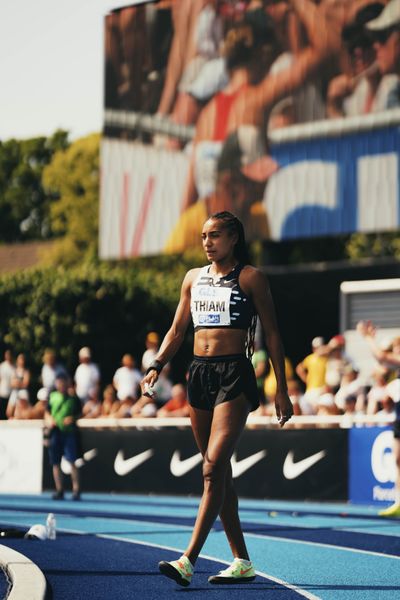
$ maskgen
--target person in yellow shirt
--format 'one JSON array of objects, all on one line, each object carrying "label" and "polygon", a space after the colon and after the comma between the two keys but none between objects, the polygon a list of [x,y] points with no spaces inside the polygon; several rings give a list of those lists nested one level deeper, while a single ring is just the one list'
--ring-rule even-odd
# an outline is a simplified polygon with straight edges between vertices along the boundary
[{"label": "person in yellow shirt", "polygon": [[312,405],[316,407],[320,394],[324,391],[327,362],[328,358],[329,348],[324,342],[323,337],[316,337],[311,341],[312,353],[305,357],[296,367],[296,373],[306,386],[305,397]]}]

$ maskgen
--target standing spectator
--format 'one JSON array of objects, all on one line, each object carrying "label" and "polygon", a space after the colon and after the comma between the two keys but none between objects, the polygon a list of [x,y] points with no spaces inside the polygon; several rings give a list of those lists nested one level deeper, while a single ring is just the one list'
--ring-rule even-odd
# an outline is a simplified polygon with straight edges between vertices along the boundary
[{"label": "standing spectator", "polygon": [[6,411],[10,395],[11,395],[12,387],[11,383],[14,375],[15,369],[13,358],[11,350],[7,349],[4,354],[4,361],[0,363],[0,420],[4,420],[6,417]]},{"label": "standing spectator", "polygon": [[76,387],[76,393],[82,404],[83,404],[90,398],[96,397],[99,393],[100,373],[98,366],[91,361],[91,350],[87,347],[82,347],[79,352],[79,359],[80,363],[75,372],[75,376],[74,376]]},{"label": "standing spectator", "polygon": [[57,376],[61,374],[67,376],[67,373],[65,369],[62,365],[57,363],[56,359],[56,355],[53,349],[46,349],[43,355],[43,365],[41,371],[41,378],[42,386],[47,389],[48,393],[49,393],[55,389],[55,381]]},{"label": "standing spectator", "polygon": [[321,393],[323,392],[325,384],[328,348],[324,343],[324,339],[318,336],[313,339],[311,343],[312,349],[312,353],[305,357],[296,367],[296,373],[305,384],[306,388],[305,397],[310,403],[316,405],[316,404]]},{"label": "standing spectator", "polygon": [[71,476],[73,493],[72,500],[80,500],[80,485],[78,468],[76,467],[75,462],[80,456],[80,447],[79,434],[76,423],[81,414],[81,405],[78,398],[70,394],[68,390],[68,381],[65,376],[61,375],[56,378],[56,390],[50,394],[48,407],[45,416],[46,422],[50,430],[50,438],[49,455],[53,470],[53,474],[56,491],[53,495],[53,500],[60,500],[64,499],[64,489],[62,472],[60,466],[63,455],[67,461],[71,464]]},{"label": "standing spectator", "polygon": [[328,386],[336,389],[339,387],[345,367],[351,363],[344,357],[345,343],[345,337],[339,334],[331,339],[328,344],[329,353],[327,359],[325,381]]},{"label": "standing spectator", "polygon": [[25,390],[28,394],[29,399],[30,372],[26,367],[25,355],[21,353],[17,356],[15,368],[14,373],[11,379],[11,387],[12,389],[9,400],[9,405],[15,405],[20,390]]},{"label": "standing spectator", "polygon": [[[357,324],[357,330],[366,340],[370,347],[375,358],[381,365],[397,369],[397,378],[391,381],[386,387],[388,394],[395,403],[395,410],[396,414],[393,431],[394,435],[393,444],[393,452],[397,469],[395,487],[395,503],[379,513],[383,517],[396,517],[400,518],[400,337],[395,338],[392,342],[392,349],[389,351],[382,350],[376,342],[376,328],[371,321],[362,321]],[[396,1],[400,4],[399,0]]]},{"label": "standing spectator", "polygon": [[157,354],[159,347],[159,334],[153,331],[147,334],[145,343],[146,349],[142,357],[142,363],[141,368],[144,373],[147,370]]},{"label": "standing spectator", "polygon": [[122,402],[127,400],[136,401],[140,394],[140,383],[142,376],[140,371],[136,367],[135,361],[132,355],[128,354],[124,354],[122,358],[121,365],[116,371],[113,378],[113,384],[117,392],[117,398]]}]

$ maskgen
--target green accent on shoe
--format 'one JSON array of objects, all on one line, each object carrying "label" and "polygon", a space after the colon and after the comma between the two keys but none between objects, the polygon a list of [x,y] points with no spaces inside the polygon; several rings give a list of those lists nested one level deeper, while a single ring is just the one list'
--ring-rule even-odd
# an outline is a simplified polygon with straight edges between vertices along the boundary
[{"label": "green accent on shoe", "polygon": [[190,585],[193,572],[193,567],[188,558],[184,555],[177,560],[169,562],[163,561],[159,562],[159,569],[162,574],[173,580],[178,584],[184,587],[186,587]]},{"label": "green accent on shoe", "polygon": [[232,564],[225,569],[220,571],[217,575],[208,578],[208,582],[212,584],[226,584],[247,583],[254,580],[256,576],[254,568],[251,563],[245,562],[239,558],[235,558]]},{"label": "green accent on shoe", "polygon": [[400,504],[396,503],[379,512],[378,515],[383,517],[387,517],[400,518]]}]

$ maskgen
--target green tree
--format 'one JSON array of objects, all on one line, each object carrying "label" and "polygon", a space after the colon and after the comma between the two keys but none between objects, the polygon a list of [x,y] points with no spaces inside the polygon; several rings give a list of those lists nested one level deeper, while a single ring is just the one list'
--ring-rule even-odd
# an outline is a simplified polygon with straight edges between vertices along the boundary
[{"label": "green tree", "polygon": [[5,242],[13,242],[34,239],[46,239],[51,236],[49,221],[50,199],[46,194],[42,185],[42,175],[44,167],[49,164],[55,152],[68,147],[68,133],[60,130],[55,132],[52,137],[40,137],[23,140],[10,139],[4,142],[0,141],[0,241]]},{"label": "green tree", "polygon": [[83,259],[96,260],[98,244],[99,179],[99,134],[93,134],[74,142],[67,148],[56,152],[50,164],[43,171],[43,185],[46,192],[52,199],[50,212],[51,230],[54,235],[59,237],[46,259],[47,263],[70,265],[80,263]]}]

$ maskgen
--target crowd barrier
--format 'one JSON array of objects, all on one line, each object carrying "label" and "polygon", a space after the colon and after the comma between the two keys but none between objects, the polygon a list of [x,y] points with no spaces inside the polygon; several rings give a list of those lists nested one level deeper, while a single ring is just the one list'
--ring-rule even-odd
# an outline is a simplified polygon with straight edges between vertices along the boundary
[{"label": "crowd barrier", "polygon": [[[336,416],[332,417],[294,417],[290,427],[280,430],[275,419],[267,417],[250,417],[232,461],[232,469],[236,487],[240,496],[252,498],[327,500],[377,504],[393,500],[396,469],[391,448],[393,434],[390,427],[382,424],[380,417],[355,416],[353,423]],[[188,419],[135,419],[129,420],[89,419],[80,421],[83,456],[79,461],[83,491],[198,495],[202,492],[201,456],[196,448]],[[53,488],[52,480],[42,421],[0,422],[0,493],[34,493]],[[69,472],[69,464],[63,460],[62,469],[67,477]]]}]

